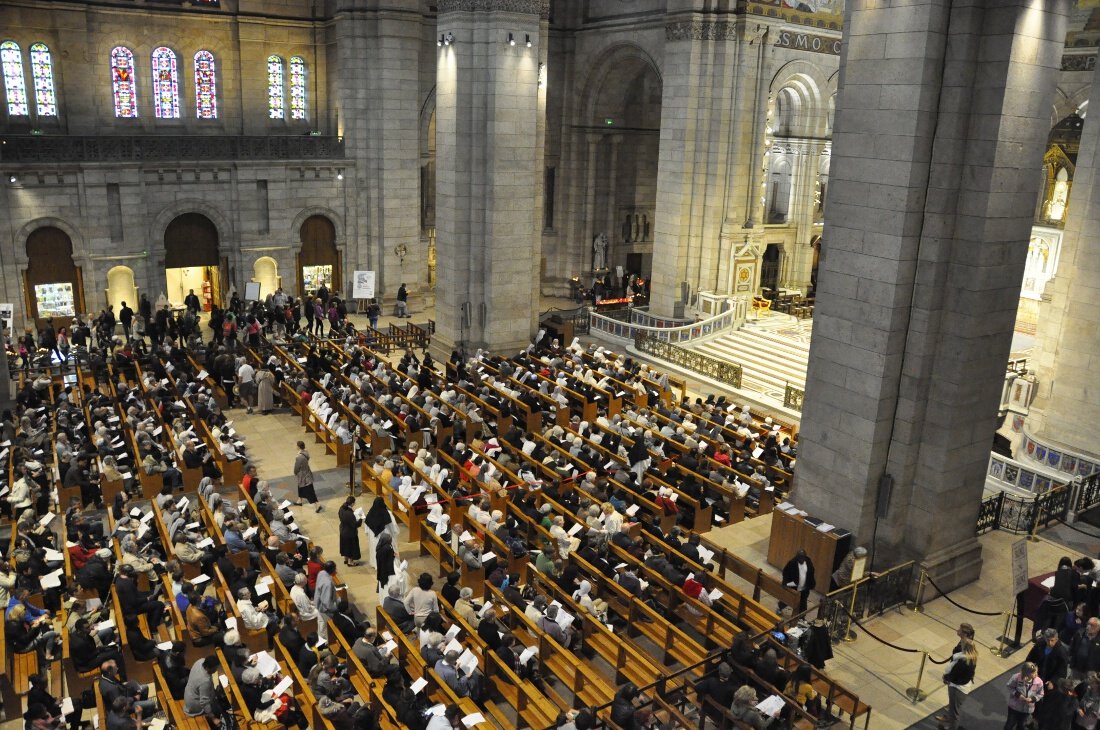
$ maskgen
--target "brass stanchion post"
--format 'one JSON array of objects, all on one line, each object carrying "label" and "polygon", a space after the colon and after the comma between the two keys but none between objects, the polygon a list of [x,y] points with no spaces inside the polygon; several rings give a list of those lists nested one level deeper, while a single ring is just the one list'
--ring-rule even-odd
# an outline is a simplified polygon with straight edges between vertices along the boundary
[{"label": "brass stanchion post", "polygon": [[912,610],[916,613],[923,612],[922,599],[926,576],[926,571],[922,568],[920,573],[917,590],[915,594],[914,605]]},{"label": "brass stanchion post", "polygon": [[928,696],[920,688],[928,655],[927,651],[922,651],[922,656],[917,678],[916,685],[906,690],[906,694],[913,704],[923,701]]},{"label": "brass stanchion post", "polygon": [[1011,621],[1015,611],[1015,600],[1013,606],[1008,612],[1004,612],[1006,616],[1005,621],[1004,628],[997,648],[990,647],[991,653],[1002,658],[1006,656],[1005,649],[1005,644]]},{"label": "brass stanchion post", "polygon": [[858,589],[858,584],[852,584],[852,593],[851,604],[847,616],[846,628],[842,637],[842,641],[847,642],[851,642],[856,640],[857,634],[851,630],[851,625],[855,615],[856,605],[856,600]]}]

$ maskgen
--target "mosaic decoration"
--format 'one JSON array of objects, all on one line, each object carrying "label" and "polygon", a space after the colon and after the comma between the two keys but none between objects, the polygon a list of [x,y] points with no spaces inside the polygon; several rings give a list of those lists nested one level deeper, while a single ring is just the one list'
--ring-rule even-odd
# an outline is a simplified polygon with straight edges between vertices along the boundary
[{"label": "mosaic decoration", "polygon": [[137,94],[134,76],[133,53],[127,48],[119,46],[113,49],[111,53],[112,88],[115,114],[116,118],[138,118],[138,107]]},{"label": "mosaic decoration", "polygon": [[57,117],[57,103],[54,83],[52,58],[48,47],[42,43],[34,43],[29,48],[31,70],[37,117]]},{"label": "mosaic decoration", "polygon": [[212,53],[205,50],[199,50],[194,57],[194,68],[196,103],[196,116],[200,119],[212,120],[217,118],[216,62]]},{"label": "mosaic decoration", "polygon": [[15,42],[11,40],[0,43],[0,65],[2,69],[8,112],[9,116],[29,116],[29,103],[26,90],[21,49]]},{"label": "mosaic decoration", "polygon": [[175,119],[180,117],[179,104],[177,58],[175,53],[166,47],[159,47],[153,51],[151,59],[153,81],[154,111],[156,118],[163,119]]},{"label": "mosaic decoration", "polygon": [[267,60],[268,82],[268,101],[269,119],[285,120],[284,64],[282,57],[272,55]]}]

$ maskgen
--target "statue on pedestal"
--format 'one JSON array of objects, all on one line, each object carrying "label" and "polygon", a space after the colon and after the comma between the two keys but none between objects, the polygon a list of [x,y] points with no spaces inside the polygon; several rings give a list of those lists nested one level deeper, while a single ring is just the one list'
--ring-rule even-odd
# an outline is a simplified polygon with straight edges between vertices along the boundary
[{"label": "statue on pedestal", "polygon": [[610,245],[605,233],[601,232],[594,237],[593,244],[593,271],[599,271],[607,269],[607,250]]}]

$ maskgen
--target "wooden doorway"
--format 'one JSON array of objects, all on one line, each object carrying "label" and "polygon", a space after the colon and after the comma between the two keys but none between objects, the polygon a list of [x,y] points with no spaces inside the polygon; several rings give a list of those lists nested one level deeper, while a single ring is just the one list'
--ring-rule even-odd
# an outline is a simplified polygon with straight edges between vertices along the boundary
[{"label": "wooden doorway", "polygon": [[23,273],[25,310],[35,322],[36,327],[41,328],[47,318],[53,318],[55,328],[68,327],[76,314],[86,312],[81,268],[74,264],[72,242],[68,234],[56,227],[49,226],[35,229],[28,237],[26,243],[28,266]]},{"label": "wooden doorway", "polygon": [[323,283],[333,295],[337,294],[342,288],[343,276],[340,255],[335,243],[336,235],[335,226],[331,220],[322,215],[313,215],[305,220],[300,229],[301,249],[297,257],[298,281],[298,296],[312,295]]},{"label": "wooden doorway", "polygon": [[219,237],[217,228],[211,220],[202,214],[192,212],[180,215],[170,222],[164,233],[166,290],[171,303],[181,305],[185,296],[193,289],[199,297],[208,312],[212,306],[224,306],[226,277],[220,269],[227,260],[219,255]]}]

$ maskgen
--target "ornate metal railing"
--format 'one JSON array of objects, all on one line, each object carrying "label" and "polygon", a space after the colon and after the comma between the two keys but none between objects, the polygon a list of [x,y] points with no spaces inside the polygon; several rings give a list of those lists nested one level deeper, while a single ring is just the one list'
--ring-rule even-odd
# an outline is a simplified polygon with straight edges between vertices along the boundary
[{"label": "ornate metal railing", "polygon": [[804,389],[797,388],[787,383],[785,387],[784,402],[784,407],[801,412],[805,393]]},{"label": "ornate metal railing", "polygon": [[639,351],[691,371],[737,388],[741,388],[742,368],[738,364],[724,361],[656,339],[645,334],[639,334],[635,340],[635,346]]},{"label": "ornate metal railing", "polygon": [[1074,501],[1074,511],[1078,514],[1082,513],[1100,505],[1100,470],[1082,479],[1074,485],[1077,491],[1076,497]]},{"label": "ornate metal railing", "polygon": [[1022,497],[1010,492],[1001,492],[982,501],[976,526],[978,534],[994,529],[999,529],[1017,534],[1028,534],[1048,526],[1053,522],[1065,520],[1074,504],[1074,489],[1069,485],[1061,485],[1034,497]]},{"label": "ornate metal railing", "polygon": [[8,163],[75,162],[120,162],[216,160],[327,159],[342,159],[346,156],[343,137],[306,135],[244,136],[168,135],[94,136],[4,135],[0,147],[0,161]]},{"label": "ornate metal railing", "polygon": [[911,594],[917,575],[917,565],[910,561],[873,576],[868,575],[856,582],[825,595],[817,607],[817,618],[826,620],[833,642],[841,641],[852,627],[848,612],[858,620],[883,615],[887,610],[901,606],[914,598]]}]

